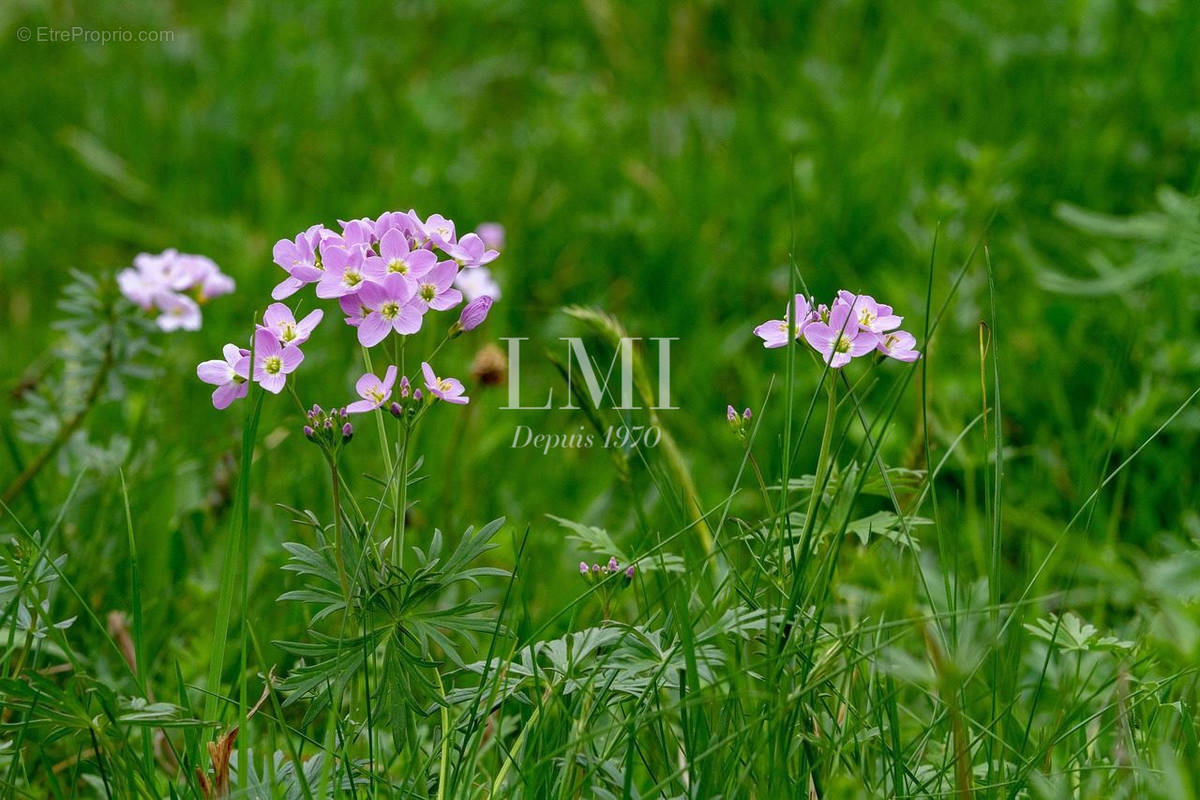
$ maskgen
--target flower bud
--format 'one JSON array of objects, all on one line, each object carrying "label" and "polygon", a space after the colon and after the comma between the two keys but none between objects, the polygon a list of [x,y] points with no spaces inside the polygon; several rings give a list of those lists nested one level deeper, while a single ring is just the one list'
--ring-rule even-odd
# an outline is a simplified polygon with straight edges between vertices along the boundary
[{"label": "flower bud", "polygon": [[407,376],[402,376],[399,382],[399,397],[406,398],[410,396],[410,383]]},{"label": "flower bud", "polygon": [[611,572],[615,572],[618,570],[619,566],[618,562],[615,556],[611,556],[608,565],[608,570]]},{"label": "flower bud", "polygon": [[745,421],[749,421],[751,419],[752,415],[751,409],[748,406],[744,411],[742,416]]},{"label": "flower bud", "polygon": [[303,428],[303,432],[305,436],[308,440],[312,441],[314,440],[315,432],[313,428],[306,424]]},{"label": "flower bud", "polygon": [[354,430],[351,423],[347,422],[342,427],[342,439],[344,444],[349,442],[353,436]]},{"label": "flower bud", "polygon": [[404,412],[403,408],[399,402],[393,401],[389,407],[389,412],[398,419],[402,417]]},{"label": "flower bud", "polygon": [[494,301],[490,296],[482,295],[469,302],[462,311],[457,324],[462,331],[471,331],[483,323],[486,319]]},{"label": "flower bud", "polygon": [[416,389],[413,393],[413,400],[418,403],[422,402],[423,395],[420,389]]},{"label": "flower bud", "polygon": [[727,405],[727,418],[730,423],[735,423],[737,420],[737,413],[732,405]]},{"label": "flower bud", "polygon": [[579,565],[579,571],[582,576],[587,577],[589,573],[589,569],[587,563],[581,561]]},{"label": "flower bud", "polygon": [[625,571],[625,577],[627,581],[631,581],[634,576],[635,572],[635,565],[631,564]]}]

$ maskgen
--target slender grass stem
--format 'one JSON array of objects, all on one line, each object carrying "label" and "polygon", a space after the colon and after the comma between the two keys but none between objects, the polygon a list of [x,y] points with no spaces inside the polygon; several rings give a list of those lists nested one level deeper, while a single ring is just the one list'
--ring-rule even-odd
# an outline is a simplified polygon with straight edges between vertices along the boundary
[{"label": "slender grass stem", "polygon": [[[394,463],[392,457],[391,450],[382,411],[377,411],[372,415],[376,418],[381,454],[385,468],[384,475],[392,475]],[[365,368],[368,373],[374,373],[368,348],[362,347],[362,355]],[[396,485],[393,483],[391,490],[393,506],[396,516],[401,513],[398,507],[398,493]],[[393,519],[393,543],[399,522]],[[395,544],[393,544],[393,561],[395,561]]]},{"label": "slender grass stem", "polygon": [[[415,422],[406,419],[403,424],[403,434],[400,455],[400,472],[393,484],[393,495],[399,497],[395,500],[396,510],[392,544],[392,563],[398,567],[402,565],[404,550],[406,530],[406,511],[408,499],[408,469],[411,433]],[[398,490],[395,483],[399,483]]]},{"label": "slender grass stem", "polygon": [[351,601],[350,586],[344,562],[344,549],[342,515],[340,494],[341,481],[335,457],[331,455],[327,459],[331,472],[332,496],[335,532],[335,560],[338,570],[342,593],[346,603],[346,613],[350,615],[351,607]]},{"label": "slender grass stem", "polygon": [[826,385],[828,405],[813,484],[805,519],[800,555],[801,563],[807,561],[809,543],[815,531],[815,523],[820,497],[823,493],[831,466],[829,462],[832,437],[836,420],[837,400],[837,381],[831,378]]},{"label": "slender grass stem", "polygon": [[446,787],[449,764],[450,738],[450,728],[449,705],[445,697],[445,691],[440,672],[435,669],[434,674],[439,692],[442,696],[440,711],[442,731],[440,749],[440,755],[439,776],[437,794],[437,800],[444,800],[446,793]]},{"label": "slender grass stem", "polygon": [[218,602],[211,646],[211,657],[207,678],[207,692],[204,708],[204,720],[217,720],[218,704],[221,698],[220,681],[226,649],[234,594],[240,560],[238,556],[245,541],[249,524],[250,482],[254,442],[260,417],[265,392],[260,390],[255,393],[253,404],[243,428],[241,471],[238,484],[236,523],[231,530],[221,574],[218,592]]}]

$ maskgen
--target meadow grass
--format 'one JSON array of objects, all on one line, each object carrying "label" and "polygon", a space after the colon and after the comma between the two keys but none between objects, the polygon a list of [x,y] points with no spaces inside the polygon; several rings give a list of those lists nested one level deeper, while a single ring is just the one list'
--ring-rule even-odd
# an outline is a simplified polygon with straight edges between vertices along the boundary
[{"label": "meadow grass", "polygon": [[[1195,665],[1199,657],[1196,288],[1200,259],[1198,7],[1191,3],[992,6],[929,2],[916,11],[866,3],[628,4],[579,4],[226,5],[20,4],[0,9],[0,339],[3,520],[0,525],[0,797],[224,796],[257,797],[1193,797],[1199,784]],[[428,415],[408,452],[383,425],[359,424],[335,471],[302,436],[291,399],[255,396],[221,415],[193,369],[260,316],[274,281],[270,244],[311,224],[410,207],[506,225],[508,243],[494,269],[505,291],[484,328],[438,353],[445,374],[462,376],[485,340],[524,336],[522,391],[565,399],[563,336],[583,336],[603,368],[619,335],[672,338],[673,411],[505,411],[505,389],[470,386],[471,405]],[[925,354],[917,364],[829,370],[804,347],[764,351],[750,331],[798,291],[826,298],[842,286],[894,302]],[[204,252],[238,280],[238,293],[209,303],[200,333],[166,335],[108,315],[112,274],[140,251]],[[328,319],[295,382],[302,396],[349,400],[363,363],[353,339]],[[664,437],[655,448],[512,448],[515,426],[565,434],[656,424]],[[19,42],[20,26],[173,29],[170,45]],[[577,563],[638,561],[630,587],[580,580]],[[405,546],[378,562],[367,545],[403,531]],[[725,403],[754,411],[741,437],[724,422]],[[350,596],[358,609],[314,618],[321,604]],[[438,343],[427,331],[405,345],[409,360]]]}]

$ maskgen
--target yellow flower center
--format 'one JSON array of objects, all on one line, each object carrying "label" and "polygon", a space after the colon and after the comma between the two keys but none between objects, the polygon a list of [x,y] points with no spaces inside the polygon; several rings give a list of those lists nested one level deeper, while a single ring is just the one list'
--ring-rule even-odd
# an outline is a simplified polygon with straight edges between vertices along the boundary
[{"label": "yellow flower center", "polygon": [[429,302],[435,298],[437,294],[437,286],[427,283],[420,286],[420,296],[424,301]]},{"label": "yellow flower center", "polygon": [[408,262],[400,258],[395,258],[388,263],[387,268],[387,272],[392,273],[407,274],[410,268]]},{"label": "yellow flower center", "polygon": [[392,320],[398,315],[400,308],[399,304],[393,301],[389,301],[381,305],[380,309],[380,313],[385,319]]},{"label": "yellow flower center", "polygon": [[282,368],[282,362],[280,356],[269,356],[263,360],[263,367],[266,372],[271,375],[278,374]]}]

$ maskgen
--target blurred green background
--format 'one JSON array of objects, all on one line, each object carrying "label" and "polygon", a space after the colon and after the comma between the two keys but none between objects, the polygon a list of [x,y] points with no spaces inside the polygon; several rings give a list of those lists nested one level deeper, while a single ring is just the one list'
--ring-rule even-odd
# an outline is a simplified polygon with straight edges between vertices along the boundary
[{"label": "blurred green background", "polygon": [[[728,493],[741,453],[723,421],[726,402],[758,408],[785,361],[751,337],[752,326],[782,311],[790,255],[819,297],[845,286],[891,302],[920,336],[931,247],[940,225],[932,296],[939,305],[970,248],[983,237],[994,265],[997,317],[991,321],[983,257],[974,260],[929,353],[929,431],[938,455],[981,409],[979,322],[989,320],[1000,361],[1008,466],[1006,519],[1016,541],[1050,540],[1100,480],[1179,404],[1199,378],[1200,216],[1196,203],[1200,138],[1199,4],[1166,0],[1032,3],[499,2],[5,3],[0,11],[0,419],[8,419],[54,343],[54,303],[72,267],[100,276],[127,265],[136,253],[173,247],[210,256],[238,280],[238,292],[208,305],[202,332],[159,336],[158,376],[97,410],[86,425],[91,449],[73,447],[56,466],[67,475],[93,464],[66,536],[75,565],[122,563],[115,465],[129,473],[158,641],[184,642],[207,625],[241,413],[215,413],[193,366],[244,335],[281,273],[270,261],[271,244],[312,224],[412,207],[453,217],[464,231],[485,220],[503,223],[509,239],[496,271],[505,295],[485,327],[439,356],[440,372],[462,376],[482,340],[526,335],[528,398],[557,380],[543,352],[582,329],[557,310],[573,302],[610,310],[637,336],[673,336],[674,411],[662,417],[679,442],[707,506]],[[602,449],[543,454],[510,448],[514,425],[571,434],[587,421],[575,412],[502,412],[503,391],[471,387],[475,402],[461,416],[443,409],[422,436],[430,481],[418,488],[417,530],[457,528],[503,514],[531,534],[523,599],[532,612],[560,606],[573,554],[545,512],[600,524],[621,535],[631,529],[629,499]],[[1188,410],[1111,489],[1069,555],[1106,560],[1200,532],[1196,509],[1197,413]],[[271,617],[284,539],[297,536],[273,501],[328,511],[321,465],[299,435],[288,400],[268,402],[255,478],[260,617]],[[355,340],[332,309],[312,342],[298,383],[306,402],[347,402],[359,367]],[[972,536],[988,442],[972,434],[945,470],[944,510]],[[69,27],[173,31],[171,43],[20,42],[19,31]],[[913,383],[884,449],[890,464],[923,467],[918,384]],[[756,447],[774,475],[783,400],[777,385]],[[641,468],[634,475],[652,525],[669,533],[678,523]],[[120,567],[87,585],[97,605],[121,606]],[[70,480],[53,468],[37,480],[43,504],[64,497]],[[814,388],[817,373],[801,361],[800,403]],[[351,460],[376,455],[366,433]]]}]

